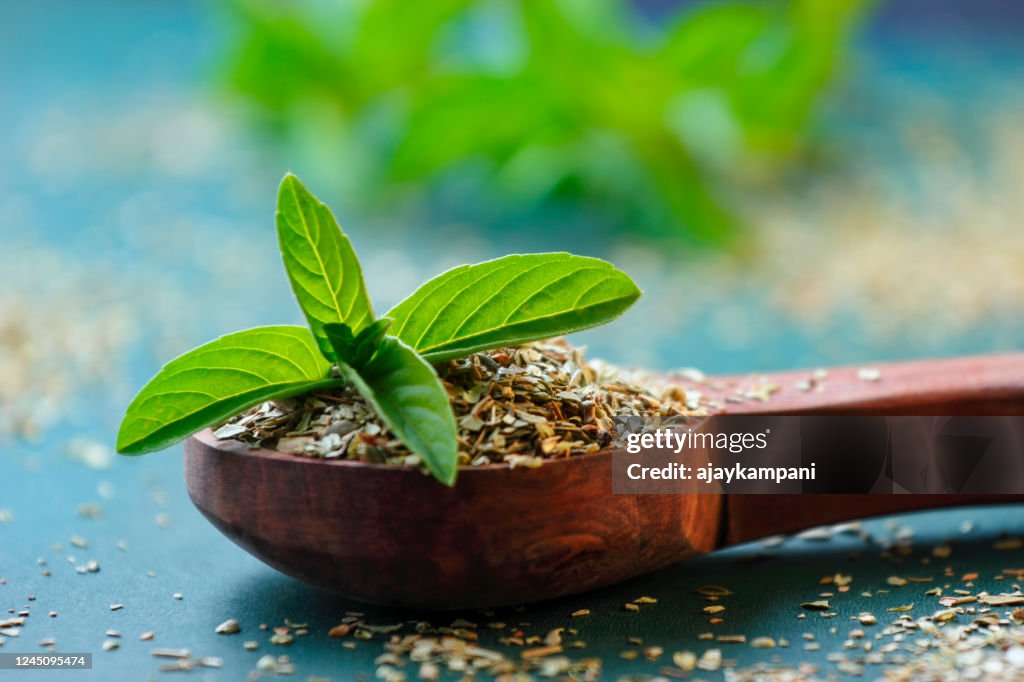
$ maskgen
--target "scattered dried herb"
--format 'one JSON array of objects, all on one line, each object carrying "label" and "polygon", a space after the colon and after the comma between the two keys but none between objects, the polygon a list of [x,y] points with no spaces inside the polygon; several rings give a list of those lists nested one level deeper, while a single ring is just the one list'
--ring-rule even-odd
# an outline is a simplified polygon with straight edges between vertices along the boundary
[{"label": "scattered dried herb", "polygon": [[242,631],[241,630],[240,622],[234,619],[229,619],[219,624],[215,629],[215,633],[225,635],[236,634]]}]

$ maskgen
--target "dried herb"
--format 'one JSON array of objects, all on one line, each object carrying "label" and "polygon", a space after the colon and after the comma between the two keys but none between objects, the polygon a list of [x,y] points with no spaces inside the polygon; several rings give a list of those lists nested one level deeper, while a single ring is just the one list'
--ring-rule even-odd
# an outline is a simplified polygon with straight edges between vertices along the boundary
[{"label": "dried herb", "polygon": [[[501,462],[513,467],[536,467],[544,460],[592,454],[611,444],[614,417],[642,414],[655,419],[698,413],[703,409],[697,400],[695,410],[673,399],[679,387],[673,383],[661,387],[644,375],[624,372],[605,364],[585,362],[582,352],[558,341],[475,354],[464,359],[450,361],[438,368],[442,384],[455,415],[459,463],[472,466]],[[422,461],[379,418],[375,409],[350,387],[338,390],[317,392],[295,399],[266,402],[242,413],[214,432],[216,436],[241,440],[254,447],[268,447],[302,456],[353,459],[402,465],[422,465]],[[635,604],[654,603],[652,597],[639,597]]]},{"label": "dried herb", "polygon": [[282,182],[278,197],[277,228],[282,256],[293,290],[311,329],[283,326],[258,328],[232,334],[190,351],[167,365],[139,393],[128,408],[118,434],[117,449],[123,454],[139,454],[161,449],[202,428],[218,424],[259,403],[328,388],[352,387],[369,402],[390,431],[445,485],[454,483],[458,454],[456,430],[445,389],[430,364],[463,357],[475,352],[534,341],[599,325],[615,319],[634,303],[641,293],[629,277],[605,261],[563,253],[513,255],[474,265],[459,266],[430,280],[383,317],[376,320],[355,252],[329,209],[289,173]]},{"label": "dried herb", "polygon": [[236,634],[241,631],[240,623],[235,619],[229,619],[219,624],[215,629],[215,633],[225,635]]}]

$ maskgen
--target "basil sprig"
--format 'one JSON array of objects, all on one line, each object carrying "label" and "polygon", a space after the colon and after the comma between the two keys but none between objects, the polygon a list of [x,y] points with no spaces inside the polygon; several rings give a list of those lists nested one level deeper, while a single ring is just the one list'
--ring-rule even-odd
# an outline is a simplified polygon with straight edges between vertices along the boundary
[{"label": "basil sprig", "polygon": [[562,253],[512,255],[481,263],[456,267],[431,279],[381,318],[375,316],[355,251],[330,210],[310,193],[294,175],[288,174],[279,186],[276,228],[286,272],[310,329],[291,326],[262,327],[231,334],[201,346],[170,362],[143,388],[129,406],[118,433],[117,450],[124,454],[140,454],[165,448],[195,432],[225,420],[260,402],[350,384],[363,396],[398,439],[421,458],[428,470],[442,483],[453,485],[457,471],[456,427],[448,395],[431,364],[485,350],[543,339],[600,325],[617,318],[637,300],[641,292],[629,277],[603,260]]}]

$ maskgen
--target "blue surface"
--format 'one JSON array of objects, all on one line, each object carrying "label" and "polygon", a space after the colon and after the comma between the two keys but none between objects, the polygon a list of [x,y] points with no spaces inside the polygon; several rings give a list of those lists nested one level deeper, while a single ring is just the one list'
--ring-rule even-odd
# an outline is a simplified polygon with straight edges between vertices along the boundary
[{"label": "blue surface", "polygon": [[[275,573],[224,539],[192,508],[181,488],[177,453],[119,466],[116,498],[103,504],[104,517],[84,520],[75,514],[79,502],[97,499],[96,484],[109,477],[68,464],[37,474],[20,474],[13,489],[5,482],[4,504],[15,517],[0,528],[0,578],[0,608],[32,608],[19,639],[9,638],[0,652],[44,652],[38,641],[55,637],[59,652],[95,652],[92,673],[33,672],[32,679],[142,680],[153,676],[162,662],[149,654],[156,647],[189,648],[195,656],[223,657],[223,669],[194,671],[185,679],[242,680],[263,654],[288,654],[297,666],[296,680],[318,675],[335,680],[374,679],[374,659],[383,652],[381,636],[350,651],[326,634],[350,609],[366,613],[368,622],[381,626],[422,619],[441,627],[460,617],[482,624],[493,621],[528,622],[527,633],[542,636],[555,626],[576,628],[588,647],[568,652],[574,658],[599,656],[608,680],[629,672],[655,673],[678,650],[702,651],[719,645],[697,640],[700,632],[789,638],[794,647],[767,651],[725,644],[725,655],[744,667],[761,661],[812,662],[833,673],[835,665],[824,661],[828,652],[839,651],[850,627],[846,617],[871,610],[887,623],[885,608],[915,602],[917,617],[937,610],[937,599],[922,596],[934,584],[916,584],[868,599],[856,595],[886,587],[885,578],[893,573],[934,576],[942,584],[940,566],[950,565],[956,575],[979,571],[978,589],[999,591],[1007,585],[992,580],[1003,568],[1021,566],[1024,550],[992,552],[993,540],[1003,535],[1024,535],[1024,510],[1018,507],[920,514],[902,518],[915,532],[917,550],[898,567],[881,556],[880,546],[844,536],[825,543],[795,539],[768,551],[755,544],[724,551],[599,591],[486,616],[479,613],[413,613],[374,608],[338,598]],[[797,620],[800,602],[814,600],[823,589],[818,580],[838,572],[854,576],[851,592],[831,600],[842,618]],[[706,583],[730,587],[725,624],[712,627],[700,612],[706,602],[693,591]],[[272,645],[259,624],[282,625],[285,619],[308,624],[311,633],[287,647]],[[642,637],[645,646],[662,646],[668,653],[657,663],[619,659],[630,636]],[[930,558],[931,546],[952,537],[953,557],[941,562]],[[645,594],[659,600],[636,614],[623,611],[622,604]],[[213,629],[229,617],[240,620],[243,632],[230,636],[215,635]],[[498,633],[482,628],[481,643],[517,657],[518,650],[498,645]],[[121,648],[107,653],[100,650],[108,628],[122,632]],[[94,558],[101,566],[99,573],[77,574],[68,560],[72,555],[80,565]],[[814,632],[823,650],[803,652],[802,632]],[[874,521],[867,526],[879,538],[892,538],[893,526]],[[72,534],[86,539],[88,549],[70,547]],[[571,618],[569,614],[585,607],[593,612],[588,618]],[[957,529],[965,518],[975,523],[967,536]],[[258,651],[244,651],[241,643],[258,640]],[[156,632],[152,642],[137,641],[146,630]],[[168,514],[169,525],[157,525],[156,514]],[[112,613],[110,604],[124,604],[124,609]]]},{"label": "blue surface", "polygon": [[[0,238],[7,267],[38,248],[54,255],[53,271],[81,277],[59,295],[72,296],[78,312],[119,310],[133,330],[104,365],[101,379],[76,383],[59,419],[35,440],[0,440],[0,538],[0,609],[32,607],[20,638],[8,638],[0,652],[38,652],[41,638],[55,637],[58,652],[94,651],[97,669],[91,674],[32,673],[39,679],[139,680],[154,677],[160,662],[148,654],[153,647],[189,647],[196,655],[224,657],[225,669],[194,671],[187,679],[243,680],[261,654],[288,654],[297,662],[297,680],[313,674],[339,680],[371,678],[380,643],[363,643],[351,652],[325,634],[349,608],[365,610],[292,581],[268,569],[225,540],[193,510],[183,490],[179,448],[140,459],[113,458],[105,468],[92,468],[66,454],[72,437],[108,445],[131,393],[169,357],[217,334],[259,324],[300,322],[275,252],[269,192],[285,169],[306,170],[301,162],[239,130],[233,110],[220,108],[205,79],[217,31],[194,2],[61,2],[4,3],[0,17]],[[729,631],[800,637],[794,606],[817,593],[819,577],[855,568],[857,584],[877,586],[891,568],[867,547],[860,561],[849,565],[850,544],[823,545],[793,541],[772,561],[736,564],[751,548],[722,553],[603,591],[494,617],[510,621],[528,620],[538,635],[561,624],[576,627],[590,646],[579,655],[601,655],[609,678],[628,671],[655,672],[658,665],[618,659],[628,634],[673,650],[707,648],[695,635],[707,628],[692,588],[708,582],[727,584],[743,598],[729,614]],[[680,294],[658,276],[666,270],[662,262],[635,272],[649,295],[631,320],[580,337],[599,357],[660,367],[690,364],[715,372],[872,360],[934,352],[944,355],[1019,347],[1024,338],[1019,318],[965,329],[934,348],[921,338],[861,339],[856,319],[839,318],[814,329],[779,317],[757,281],[735,299],[706,306],[692,319],[678,319],[670,305]],[[598,255],[620,253],[624,246],[607,235],[591,239],[584,226],[550,230],[554,217],[534,231],[471,232],[461,226],[396,225],[339,211],[367,265],[369,284],[382,309],[427,276],[455,263],[516,250],[568,248]],[[875,62],[855,78],[847,97],[874,105],[846,112],[834,123],[838,131],[884,150],[887,100],[907,82],[947,81],[952,93],[967,90],[997,73],[1020,73],[1020,46],[951,39],[949,52],[921,50],[924,44],[879,30],[868,46]],[[1022,510],[938,513],[913,520],[925,542],[953,535],[965,516],[978,520],[978,531],[962,539],[951,562],[959,570],[996,570],[1021,563],[1021,554],[988,552],[994,535],[1024,532]],[[715,331],[719,303],[748,317],[757,343],[728,346]],[[310,634],[289,648],[271,646],[257,624],[279,625],[285,618],[310,624]],[[0,295],[26,296],[35,306],[58,305],[32,279],[14,281],[0,272]],[[643,593],[660,599],[631,623],[620,604]],[[388,623],[415,617],[441,623],[454,618],[370,610],[371,622]],[[228,617],[242,621],[242,635],[214,636],[213,628]],[[748,664],[771,655],[740,646],[726,653]],[[120,650],[99,650],[108,628],[123,632]],[[102,570],[80,576],[69,561],[97,560]],[[85,502],[101,506],[101,519],[82,518],[75,512]],[[827,645],[818,654],[775,651],[791,659],[824,661]],[[592,618],[568,620],[568,612],[590,607]],[[259,652],[242,651],[246,639],[259,640]],[[85,537],[88,548],[72,548],[71,536]],[[153,643],[136,640],[148,629],[157,633]]]}]

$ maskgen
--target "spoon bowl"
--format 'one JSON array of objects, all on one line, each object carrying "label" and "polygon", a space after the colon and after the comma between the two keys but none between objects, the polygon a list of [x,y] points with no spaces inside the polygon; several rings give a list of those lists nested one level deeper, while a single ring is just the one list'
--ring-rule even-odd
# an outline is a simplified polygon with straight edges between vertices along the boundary
[{"label": "spoon bowl", "polygon": [[[446,487],[414,468],[340,460],[312,459],[216,439],[207,429],[185,442],[185,473],[188,492],[196,507],[225,535],[269,565],[293,577],[364,602],[413,608],[456,609],[518,604],[577,593],[617,582],[731,544],[841,520],[946,506],[1024,501],[1024,495],[845,495],[840,505],[832,495],[612,494],[612,451],[547,462],[537,469],[511,468],[503,464],[461,467],[455,487]],[[700,383],[700,391],[728,407],[727,414],[1024,415],[1024,354],[880,365],[880,381],[862,381],[854,368],[831,370],[823,393],[795,388],[808,372],[775,373],[762,379],[780,387],[768,402],[727,403],[722,399],[751,381],[747,378],[722,378]]]}]

